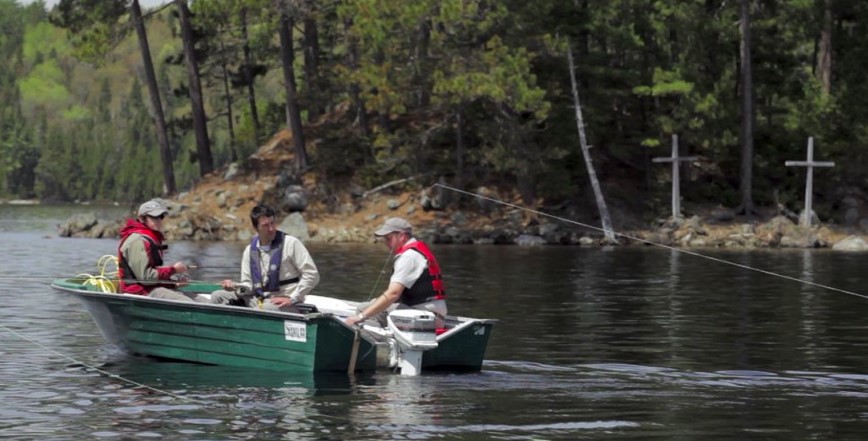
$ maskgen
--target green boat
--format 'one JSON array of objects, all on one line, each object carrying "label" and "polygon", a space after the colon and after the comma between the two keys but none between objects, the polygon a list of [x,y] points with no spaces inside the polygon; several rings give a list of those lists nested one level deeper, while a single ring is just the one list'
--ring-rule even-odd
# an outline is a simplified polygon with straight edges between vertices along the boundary
[{"label": "green boat", "polygon": [[[371,321],[357,327],[346,326],[343,319],[355,313],[356,303],[322,296],[307,296],[305,313],[273,312],[243,307],[177,301],[110,292],[105,287],[83,277],[55,280],[51,286],[56,290],[73,295],[81,301],[106,340],[131,354],[206,364],[287,372],[340,372],[373,371],[379,367],[400,370],[403,375],[418,375],[420,371],[439,370],[480,371],[494,320],[449,316],[445,332],[437,336],[426,324],[431,317],[409,317],[397,328],[384,328]],[[208,284],[191,284],[180,289],[191,294],[206,296],[220,286]],[[424,329],[412,329],[412,323],[422,323]]]}]

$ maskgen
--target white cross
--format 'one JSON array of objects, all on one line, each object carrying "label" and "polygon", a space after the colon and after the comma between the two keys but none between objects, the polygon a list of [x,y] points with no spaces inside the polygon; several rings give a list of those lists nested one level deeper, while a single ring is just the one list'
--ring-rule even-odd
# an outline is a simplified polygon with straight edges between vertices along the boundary
[{"label": "white cross", "polygon": [[680,209],[680,162],[697,160],[698,156],[679,157],[678,140],[678,135],[674,134],[672,136],[672,152],[670,157],[659,157],[651,159],[654,162],[672,162],[672,213],[674,220],[681,216]]},{"label": "white cross", "polygon": [[808,137],[808,144],[807,161],[786,161],[785,166],[803,166],[808,168],[807,173],[805,197],[805,209],[804,216],[801,220],[801,223],[806,226],[811,226],[812,210],[812,197],[813,175],[813,167],[834,167],[836,163],[827,161],[821,162],[816,162],[813,160],[814,156],[814,148],[813,137]]}]

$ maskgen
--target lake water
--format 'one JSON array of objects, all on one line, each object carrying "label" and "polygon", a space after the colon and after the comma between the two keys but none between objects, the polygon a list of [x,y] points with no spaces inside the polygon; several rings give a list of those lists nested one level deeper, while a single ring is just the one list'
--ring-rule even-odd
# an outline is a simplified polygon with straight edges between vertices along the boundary
[{"label": "lake water", "polygon": [[[130,439],[213,440],[579,440],[862,440],[868,436],[868,299],[864,298],[866,254],[832,252],[828,250],[692,251],[714,259],[653,247],[614,248],[463,246],[434,246],[445,273],[451,313],[498,319],[481,373],[403,377],[383,371],[359,377],[296,375],[157,361],[125,355],[106,343],[76,299],[50,289],[49,279],[95,271],[98,257],[116,252],[116,240],[58,238],[53,228],[80,207],[15,207],[0,205],[0,439],[33,440]],[[324,278],[316,292],[361,301],[384,288],[377,280],[388,256],[383,245],[309,245]],[[192,261],[206,268],[194,274],[197,279],[213,281],[236,276],[243,243],[171,242],[167,260]]]}]

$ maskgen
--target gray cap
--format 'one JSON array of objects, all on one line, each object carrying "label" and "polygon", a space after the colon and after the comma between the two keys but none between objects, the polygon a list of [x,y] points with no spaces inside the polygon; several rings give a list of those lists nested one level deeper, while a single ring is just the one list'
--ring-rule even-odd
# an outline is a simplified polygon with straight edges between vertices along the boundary
[{"label": "gray cap", "polygon": [[141,217],[146,215],[149,216],[156,217],[169,212],[168,210],[163,204],[156,200],[151,200],[144,203],[139,207],[138,212],[138,216]]},{"label": "gray cap", "polygon": [[386,220],[382,226],[373,233],[377,236],[384,236],[390,233],[395,232],[403,232],[408,234],[412,234],[412,227],[406,220],[397,217],[393,217]]}]

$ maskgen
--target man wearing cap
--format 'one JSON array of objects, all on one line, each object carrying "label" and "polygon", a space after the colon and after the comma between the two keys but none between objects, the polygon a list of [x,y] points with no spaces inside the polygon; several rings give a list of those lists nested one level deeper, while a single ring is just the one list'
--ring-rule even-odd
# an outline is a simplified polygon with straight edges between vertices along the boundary
[{"label": "man wearing cap", "polygon": [[173,275],[186,273],[187,267],[183,262],[177,262],[171,266],[163,266],[163,252],[168,246],[163,245],[162,222],[168,212],[167,208],[157,200],[151,200],[139,206],[137,219],[129,219],[120,231],[121,239],[118,252],[118,262],[120,285],[120,291],[124,293],[144,295],[151,297],[192,302],[191,298],[170,288],[176,287],[179,283],[160,283],[156,281],[170,281]]},{"label": "man wearing cap", "polygon": [[297,312],[296,304],[304,302],[305,296],[318,284],[320,277],[316,266],[309,252],[300,240],[277,229],[274,209],[268,206],[259,204],[252,209],[250,219],[258,234],[252,238],[251,242],[244,250],[241,262],[241,277],[240,282],[225,280],[221,282],[223,290],[214,291],[211,296],[212,303],[225,304],[243,303],[245,306],[275,311]]},{"label": "man wearing cap", "polygon": [[392,275],[387,289],[375,300],[361,306],[359,315],[347,318],[346,323],[351,326],[376,315],[381,324],[385,323],[384,312],[396,309],[412,308],[434,312],[438,329],[443,327],[443,320],[447,312],[445,297],[445,290],[439,265],[431,250],[425,243],[414,238],[412,234],[412,226],[404,219],[395,217],[389,219],[373,234],[384,239],[386,245],[395,255]]}]

